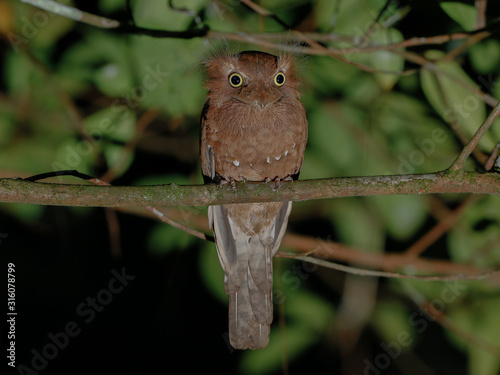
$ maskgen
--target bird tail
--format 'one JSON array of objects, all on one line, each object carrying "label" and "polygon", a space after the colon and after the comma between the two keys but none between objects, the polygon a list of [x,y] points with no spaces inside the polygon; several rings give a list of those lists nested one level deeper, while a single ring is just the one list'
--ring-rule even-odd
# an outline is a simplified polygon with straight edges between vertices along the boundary
[{"label": "bird tail", "polygon": [[231,345],[238,349],[259,349],[268,345],[270,328],[273,317],[272,288],[273,279],[272,258],[278,249],[285,231],[291,207],[291,202],[276,202],[272,203],[242,204],[210,207],[209,212],[210,223],[213,227],[220,261],[225,272],[225,286],[226,292],[229,296],[229,337]]},{"label": "bird tail", "polygon": [[264,292],[260,291],[253,281],[249,271],[242,281],[239,290],[233,293],[229,294],[229,336],[231,345],[237,349],[259,349],[267,346],[269,339],[270,327],[273,317],[272,291]]}]

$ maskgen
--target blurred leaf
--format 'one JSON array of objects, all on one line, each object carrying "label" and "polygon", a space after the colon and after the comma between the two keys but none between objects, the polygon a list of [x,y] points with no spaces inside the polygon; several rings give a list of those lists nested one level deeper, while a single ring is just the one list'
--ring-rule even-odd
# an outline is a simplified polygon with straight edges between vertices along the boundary
[{"label": "blurred leaf", "polygon": [[57,147],[56,151],[50,170],[54,171],[75,169],[82,173],[93,175],[95,157],[99,151],[97,147],[87,141],[78,141],[72,138],[68,138]]},{"label": "blurred leaf", "polygon": [[[334,113],[340,109],[334,107],[332,111],[325,105],[309,115],[309,142],[311,146],[311,152],[321,156],[321,163],[332,172],[322,177],[333,176],[343,174],[354,174],[358,165],[357,160],[359,153],[359,147],[356,140]],[[359,114],[351,113],[353,117],[361,114],[361,109]],[[354,117],[352,121],[357,121]]]},{"label": "blurred leaf", "polygon": [[125,8],[126,4],[125,0],[100,0],[98,4],[101,11],[106,14],[109,13],[115,12],[119,10],[121,10]]},{"label": "blurred leaf", "polygon": [[[431,104],[444,120],[451,124],[456,123],[460,130],[464,132],[470,137],[474,134],[486,118],[486,114],[484,102],[471,91],[461,85],[456,80],[463,82],[474,88],[478,89],[476,84],[463,70],[456,61],[443,61],[441,62],[435,62],[437,66],[450,76],[436,74],[430,70],[424,69],[421,73],[421,84],[425,95]],[[488,149],[492,149],[499,138],[493,141],[495,137],[493,131],[487,134],[481,141],[481,144]],[[433,60],[441,57],[445,54],[439,51],[427,51],[426,57]]]},{"label": "blurred leaf", "polygon": [[473,45],[469,48],[469,56],[474,70],[480,74],[484,74],[493,73],[498,67],[500,63],[500,44],[498,40],[492,39],[487,39]]},{"label": "blurred leaf", "polygon": [[374,22],[379,12],[385,4],[385,0],[374,0],[369,2],[362,0],[353,0],[349,1],[341,1],[339,8],[338,21],[334,31],[341,35],[347,35],[362,38]]},{"label": "blurred leaf", "polygon": [[113,170],[113,175],[115,178],[120,176],[124,174],[128,169],[132,163],[134,159],[134,153],[127,150],[124,146],[120,145],[110,144],[106,144],[103,151],[108,167]]},{"label": "blurred leaf", "polygon": [[131,88],[133,87],[131,73],[128,67],[117,62],[111,62],[104,65],[95,70],[93,77],[96,86],[104,93],[110,96],[121,96],[126,94],[124,93],[135,95],[140,95]]},{"label": "blurred leaf", "polygon": [[129,96],[137,95],[134,84],[134,78],[132,73],[130,57],[127,51],[126,44],[126,40],[115,35],[97,30],[92,30],[84,35],[84,39],[78,43],[74,44],[62,57],[59,66],[60,79],[66,80],[70,77],[92,82],[105,94],[112,97]]},{"label": "blurred leaf", "polygon": [[334,221],[335,227],[340,237],[342,243],[362,249],[368,252],[378,252],[383,249],[384,241],[384,233],[380,224],[380,221],[375,219],[369,211],[367,207],[363,205],[361,199],[337,200],[331,210],[331,214]]},{"label": "blurred leaf", "polygon": [[380,86],[377,82],[378,81],[370,77],[364,76],[359,75],[350,80],[349,84],[342,88],[346,97],[353,100],[357,105],[370,106],[372,105],[373,101],[380,97],[381,93]]},{"label": "blurred leaf", "polygon": [[467,209],[458,222],[451,230],[448,237],[450,255],[453,261],[461,263],[473,263],[482,268],[489,268],[494,267],[500,263],[500,202],[493,197],[484,197],[478,202]]},{"label": "blurred leaf", "polygon": [[[454,310],[450,314],[450,319],[462,330],[476,339],[480,341],[493,346],[498,352],[498,338],[500,335],[500,322],[498,318],[498,311],[500,311],[500,298],[483,299],[477,303]],[[493,375],[497,375],[500,370],[500,358],[485,350],[482,346],[471,340],[467,340],[451,331],[447,331],[448,335],[459,348],[465,349],[468,353],[469,358],[468,369],[470,374]]]},{"label": "blurred leaf", "polygon": [[359,70],[347,64],[338,61],[330,57],[325,57],[315,57],[313,61],[309,64],[310,70],[308,74],[321,94],[329,94],[342,91],[344,89],[349,88],[354,78],[360,74]]},{"label": "blurred leaf", "polygon": [[310,1],[306,0],[262,0],[261,5],[265,8],[271,10],[278,10],[289,9],[297,7],[306,4]]},{"label": "blurred leaf", "polygon": [[162,223],[155,226],[148,239],[148,246],[149,250],[156,254],[164,254],[174,250],[181,250],[193,243],[194,237],[185,232],[164,223]]},{"label": "blurred leaf", "polygon": [[[295,290],[297,291],[287,293],[285,303],[285,312],[288,319],[285,334],[279,331],[280,328],[274,325],[270,335],[270,341],[268,345],[265,349],[245,352],[240,364],[240,372],[243,374],[263,374],[270,373],[279,369],[282,364],[281,359],[281,355],[285,347],[287,352],[288,357],[291,361],[322,336],[333,318],[334,313],[332,307],[322,299],[312,293]],[[284,336],[286,340],[286,343],[281,342]]]},{"label": "blurred leaf", "polygon": [[450,135],[443,123],[430,115],[427,107],[420,101],[407,95],[395,92],[382,95],[374,104],[375,108],[373,118],[374,124],[373,128],[378,131],[373,133],[378,148],[389,152],[394,164],[387,165],[386,170],[389,174],[408,174],[422,172],[432,172],[447,168],[453,160],[456,149],[456,145],[454,137]]},{"label": "blurred leaf", "polygon": [[439,4],[444,11],[456,22],[466,31],[474,31],[475,22],[477,17],[477,11],[475,7],[471,5],[455,2],[440,2]]},{"label": "blurred leaf", "polygon": [[15,134],[16,129],[15,118],[15,113],[13,109],[6,106],[0,104],[0,147],[7,147],[10,143]]},{"label": "blurred leaf", "polygon": [[204,284],[211,293],[220,301],[225,304],[228,304],[228,297],[224,288],[224,273],[219,261],[216,249],[215,244],[206,240],[201,247],[198,266],[200,271],[200,275],[204,281]]},{"label": "blurred leaf", "polygon": [[339,1],[325,0],[318,0],[316,5],[314,8],[314,14],[316,22],[318,29],[325,32],[329,32],[334,27],[337,22],[338,16],[335,12]]},{"label": "blurred leaf", "polygon": [[[161,108],[171,115],[188,115],[199,116],[205,99],[206,91],[202,84],[201,71],[202,56],[204,48],[202,40],[191,40],[187,41],[171,39],[162,39],[134,37],[132,41],[133,52],[136,57],[136,74],[141,94],[140,99],[131,102],[146,108]],[[170,51],[166,55],[164,51]]]},{"label": "blurred leaf", "polygon": [[104,140],[110,140],[125,143],[131,140],[135,134],[136,117],[134,112],[130,111],[119,111],[114,107],[108,107],[97,112],[85,118],[84,123],[84,127],[88,134],[95,138],[96,142],[99,143]]},{"label": "blurred leaf", "polygon": [[5,82],[10,95],[17,96],[30,90],[34,84],[35,86],[43,80],[43,74],[38,70],[33,68],[33,64],[25,54],[8,53],[6,58],[5,67]]},{"label": "blurred leaf", "polygon": [[[53,169],[54,162],[58,161],[57,149],[50,146],[50,144],[41,143],[39,139],[35,138],[26,138],[0,148],[0,169],[21,172],[26,172],[34,174]],[[60,169],[73,169],[71,168],[57,168]]]},{"label": "blurred leaf", "polygon": [[0,203],[0,210],[6,212],[15,217],[19,220],[23,222],[30,223],[36,223],[41,220],[42,216],[46,209],[46,207],[41,205],[23,204],[22,203],[10,204]]},{"label": "blurred leaf", "polygon": [[373,316],[373,324],[385,342],[385,345],[396,345],[404,350],[414,343],[415,337],[415,326],[411,324],[411,314],[407,309],[402,306],[400,302],[393,300],[395,301],[382,301],[377,303]]},{"label": "blurred leaf", "polygon": [[[185,30],[193,21],[193,16],[186,12],[179,11],[169,7],[169,2],[162,1],[147,3],[140,1],[132,2],[132,11],[134,15],[134,19],[137,24],[144,25],[148,25],[149,28],[156,29],[164,29],[167,24],[169,30]],[[173,1],[174,7],[187,9],[191,11],[197,12],[205,6],[208,2],[208,0],[184,0],[181,2],[177,1]]]},{"label": "blurred leaf", "polygon": [[385,224],[388,232],[393,238],[401,240],[406,240],[416,233],[425,221],[427,210],[427,205],[422,203],[422,197],[406,195],[399,195],[395,196],[380,196],[370,197],[369,202],[373,203],[377,213],[380,213],[380,218]]},{"label": "blurred leaf", "polygon": [[[387,71],[402,72],[404,68],[404,57],[398,53],[394,53],[394,51],[381,50],[370,54],[371,66],[376,69]],[[383,30],[370,36],[371,41],[383,45],[397,43],[403,41],[404,39],[403,35],[398,30],[391,28],[392,29]],[[384,90],[390,91],[399,78],[399,75],[395,74],[375,73],[374,77]]]}]

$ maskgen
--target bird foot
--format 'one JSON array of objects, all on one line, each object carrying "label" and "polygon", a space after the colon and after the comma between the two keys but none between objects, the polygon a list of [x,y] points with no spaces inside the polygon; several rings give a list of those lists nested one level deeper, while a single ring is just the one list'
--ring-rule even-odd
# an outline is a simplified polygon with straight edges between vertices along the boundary
[{"label": "bird foot", "polygon": [[281,185],[282,181],[293,182],[293,178],[290,176],[286,176],[285,178],[281,179],[277,177],[273,178],[275,179],[267,178],[265,180],[266,183],[273,182],[274,182],[274,188],[273,186],[272,190],[278,192],[281,187]]},{"label": "bird foot", "polygon": [[235,195],[237,195],[236,192],[236,183],[235,179],[231,178],[229,179],[221,179],[219,185],[220,188],[227,184],[230,184]]}]

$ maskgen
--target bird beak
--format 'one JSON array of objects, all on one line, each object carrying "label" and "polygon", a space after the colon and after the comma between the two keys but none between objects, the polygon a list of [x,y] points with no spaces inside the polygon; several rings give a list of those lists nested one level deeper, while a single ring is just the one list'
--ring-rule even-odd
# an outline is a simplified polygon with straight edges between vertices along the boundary
[{"label": "bird beak", "polygon": [[274,103],[280,99],[282,95],[276,94],[272,94],[265,92],[264,93],[260,92],[262,93],[257,93],[251,96],[253,97],[248,99],[251,104],[257,105],[256,106],[263,110],[267,106]]}]

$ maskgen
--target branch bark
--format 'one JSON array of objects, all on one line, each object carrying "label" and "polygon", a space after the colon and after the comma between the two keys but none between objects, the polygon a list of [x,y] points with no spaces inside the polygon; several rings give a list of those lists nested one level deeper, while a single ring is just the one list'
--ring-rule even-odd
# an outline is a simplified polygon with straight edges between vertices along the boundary
[{"label": "branch bark", "polygon": [[274,185],[257,182],[238,183],[235,194],[228,185],[221,187],[214,185],[190,185],[180,186],[175,184],[152,186],[100,186],[34,182],[21,179],[0,179],[0,202],[65,206],[110,207],[131,206],[135,207],[156,206],[206,206],[219,204],[282,201],[301,201],[343,197],[408,194],[461,193],[500,195],[500,175],[495,173],[481,173],[448,170],[434,173],[403,175],[334,178],[296,181],[292,183],[284,182],[278,192],[271,189]]}]

